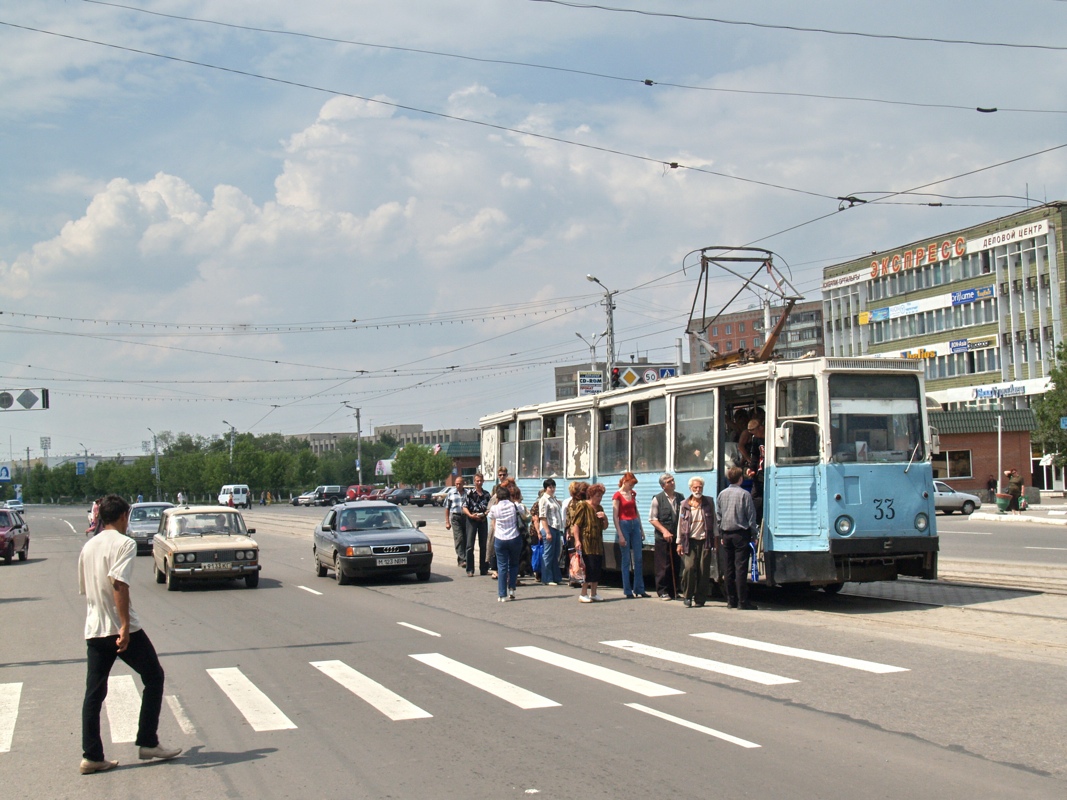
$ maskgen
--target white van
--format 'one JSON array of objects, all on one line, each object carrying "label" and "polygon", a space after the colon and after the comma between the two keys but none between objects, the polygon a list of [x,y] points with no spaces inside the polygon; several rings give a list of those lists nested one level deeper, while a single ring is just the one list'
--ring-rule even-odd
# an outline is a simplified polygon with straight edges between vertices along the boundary
[{"label": "white van", "polygon": [[244,484],[223,485],[218,496],[218,503],[221,505],[229,505],[229,498],[232,493],[233,501],[235,507],[251,508],[251,493],[249,487]]}]

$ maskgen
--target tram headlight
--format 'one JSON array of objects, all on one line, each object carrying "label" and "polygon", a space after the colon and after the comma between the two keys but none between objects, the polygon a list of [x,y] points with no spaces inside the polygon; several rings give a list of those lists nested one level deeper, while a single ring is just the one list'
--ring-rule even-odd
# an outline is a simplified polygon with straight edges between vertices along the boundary
[{"label": "tram headlight", "polygon": [[854,531],[854,520],[850,517],[846,515],[839,516],[835,523],[835,530],[839,536],[850,536]]},{"label": "tram headlight", "polygon": [[929,526],[929,520],[927,514],[923,513],[920,513],[916,515],[914,523],[916,529],[920,532],[925,532]]}]

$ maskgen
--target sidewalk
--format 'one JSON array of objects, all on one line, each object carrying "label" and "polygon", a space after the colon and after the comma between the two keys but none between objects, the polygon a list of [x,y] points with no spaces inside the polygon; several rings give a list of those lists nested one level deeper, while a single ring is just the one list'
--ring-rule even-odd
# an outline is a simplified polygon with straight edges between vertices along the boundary
[{"label": "sidewalk", "polygon": [[1029,522],[1040,524],[1067,526],[1067,504],[1057,503],[1044,503],[1037,505],[1031,505],[1024,511],[1019,514],[998,511],[995,503],[983,503],[981,510],[971,513],[969,520]]}]

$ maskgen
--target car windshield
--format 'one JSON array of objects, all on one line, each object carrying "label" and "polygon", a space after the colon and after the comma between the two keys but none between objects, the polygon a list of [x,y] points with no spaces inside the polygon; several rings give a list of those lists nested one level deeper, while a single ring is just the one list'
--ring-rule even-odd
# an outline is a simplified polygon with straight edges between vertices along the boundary
[{"label": "car windshield", "polygon": [[10,516],[7,512],[0,512],[0,527],[6,527],[11,526],[12,522]]},{"label": "car windshield", "polygon": [[145,508],[135,508],[131,510],[130,522],[158,521],[162,515],[163,508],[159,507],[149,507]]},{"label": "car windshield", "polygon": [[916,451],[922,441],[918,380],[912,375],[878,375],[836,374],[830,376],[829,385],[833,460],[837,462],[907,462],[913,458],[921,459],[925,454]]},{"label": "car windshield", "polygon": [[180,514],[172,516],[168,523],[168,537],[172,538],[184,536],[199,536],[211,534],[236,535],[245,535],[246,531],[243,521],[239,514],[221,512],[215,513]]},{"label": "car windshield", "polygon": [[383,530],[409,529],[413,527],[410,521],[400,510],[395,508],[357,509],[346,509],[340,512],[338,528],[341,531]]}]

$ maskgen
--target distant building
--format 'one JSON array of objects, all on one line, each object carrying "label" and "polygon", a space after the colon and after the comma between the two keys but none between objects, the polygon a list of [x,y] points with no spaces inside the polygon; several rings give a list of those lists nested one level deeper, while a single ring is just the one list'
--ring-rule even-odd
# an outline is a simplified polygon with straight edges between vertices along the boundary
[{"label": "distant building", "polygon": [[[756,353],[762,348],[766,340],[763,308],[756,306],[745,310],[722,314],[713,320],[709,318],[695,324],[707,329],[704,337],[712,346],[718,355],[726,355],[742,350]],[[795,304],[774,347],[773,354],[775,358],[796,359],[812,351],[816,357],[824,355],[823,320],[823,305],[820,300]],[[690,366],[692,371],[703,371],[712,353],[691,334],[689,338]],[[781,316],[783,306],[771,306],[771,326],[776,325]]]},{"label": "distant building", "polygon": [[[382,434],[389,434],[397,440],[399,447],[412,443],[430,446],[437,444],[443,445],[454,442],[480,442],[480,432],[479,428],[457,429],[447,429],[424,431],[421,424],[405,424],[380,426],[374,427],[374,434],[364,434],[363,443],[375,443],[379,441]],[[336,451],[342,439],[353,439],[357,436],[354,430],[346,432],[292,434],[285,438],[307,441],[313,453],[320,455],[324,453]]]},{"label": "distant building", "polygon": [[[625,388],[643,383],[652,383],[667,375],[677,374],[677,363],[657,362],[653,363],[646,357],[638,357],[633,361],[619,361],[614,366],[620,370],[620,387]],[[605,390],[610,390],[610,376],[606,374],[606,363],[602,361],[596,363],[595,370],[590,361],[558,367],[554,369],[555,400],[574,398],[578,396],[577,377],[578,372],[599,371],[603,377],[603,386]],[[647,380],[652,374],[656,375],[654,380]]]}]

